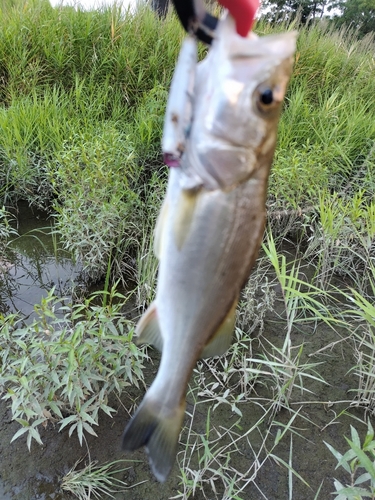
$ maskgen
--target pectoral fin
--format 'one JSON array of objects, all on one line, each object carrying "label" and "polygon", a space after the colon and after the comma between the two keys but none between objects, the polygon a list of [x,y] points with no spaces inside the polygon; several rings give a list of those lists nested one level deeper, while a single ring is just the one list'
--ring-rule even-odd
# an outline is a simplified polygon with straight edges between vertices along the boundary
[{"label": "pectoral fin", "polygon": [[154,235],[154,252],[157,258],[160,260],[162,255],[163,247],[163,231],[167,217],[168,213],[168,205],[167,201],[164,201],[160,212],[158,216],[155,228]]},{"label": "pectoral fin", "polygon": [[188,190],[184,189],[181,192],[174,217],[174,223],[173,227],[176,245],[180,251],[183,245],[191,227],[198,197],[199,191],[195,190]]},{"label": "pectoral fin", "polygon": [[135,332],[137,336],[136,344],[143,344],[143,343],[152,345],[162,352],[163,345],[163,341],[160,330],[157,315],[157,310],[155,302],[152,302],[147,310],[143,315],[139,321],[136,328]]},{"label": "pectoral fin", "polygon": [[231,345],[233,330],[234,330],[236,315],[236,308],[238,303],[238,299],[236,299],[233,304],[230,310],[217,331],[203,350],[200,357],[201,358],[211,357],[221,355],[225,353]]}]

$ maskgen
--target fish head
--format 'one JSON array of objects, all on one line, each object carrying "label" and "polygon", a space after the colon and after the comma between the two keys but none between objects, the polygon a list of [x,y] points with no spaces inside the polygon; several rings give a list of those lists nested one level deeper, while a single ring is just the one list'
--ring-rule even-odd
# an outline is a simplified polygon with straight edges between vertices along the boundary
[{"label": "fish head", "polygon": [[213,45],[204,61],[198,65],[195,90],[194,121],[191,133],[191,147],[193,152],[190,163],[210,189],[232,187],[250,178],[256,170],[265,165],[271,165],[276,142],[278,122],[293,65],[293,56],[296,44],[296,31],[262,37],[252,34],[247,38],[240,37],[236,32],[234,20],[229,15],[220,22]]}]

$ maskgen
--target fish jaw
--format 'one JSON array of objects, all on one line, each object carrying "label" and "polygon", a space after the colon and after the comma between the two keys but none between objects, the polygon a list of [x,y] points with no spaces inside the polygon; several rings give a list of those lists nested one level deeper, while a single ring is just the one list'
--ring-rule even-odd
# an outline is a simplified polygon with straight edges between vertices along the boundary
[{"label": "fish jaw", "polygon": [[[276,141],[276,136],[279,116],[292,69],[297,34],[293,32],[259,38],[254,35],[248,38],[239,37],[233,30],[234,21],[228,16],[219,25],[217,36],[207,57],[197,66],[194,96],[194,120],[187,143],[186,152],[182,160],[183,168],[200,178],[207,189],[227,189],[247,180],[259,166],[259,157],[266,154],[270,157],[271,163]],[[271,90],[273,100],[270,105],[264,105],[261,101],[264,90]]]}]

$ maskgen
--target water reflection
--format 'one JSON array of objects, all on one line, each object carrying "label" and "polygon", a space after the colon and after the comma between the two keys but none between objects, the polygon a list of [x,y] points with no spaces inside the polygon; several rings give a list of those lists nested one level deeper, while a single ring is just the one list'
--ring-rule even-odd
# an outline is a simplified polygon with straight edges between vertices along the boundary
[{"label": "water reflection", "polygon": [[53,286],[57,295],[63,297],[70,296],[74,283],[79,281],[80,267],[73,262],[69,253],[61,249],[58,239],[53,235],[51,223],[44,215],[38,212],[34,212],[24,204],[20,204],[18,208],[18,231],[19,235],[10,242],[6,265],[0,274],[0,309],[1,313],[20,312],[27,319],[32,319],[34,312],[34,304],[39,303],[42,297],[46,296]]}]

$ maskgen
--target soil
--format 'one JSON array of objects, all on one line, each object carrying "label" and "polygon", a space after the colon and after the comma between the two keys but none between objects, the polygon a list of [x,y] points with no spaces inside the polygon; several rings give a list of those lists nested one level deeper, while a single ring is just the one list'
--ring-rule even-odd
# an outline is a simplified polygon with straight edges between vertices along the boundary
[{"label": "soil", "polygon": [[[333,491],[333,477],[344,482],[349,479],[343,469],[335,470],[337,462],[322,441],[328,442],[343,453],[348,450],[343,435],[350,437],[349,424],[354,424],[360,430],[365,431],[364,425],[358,426],[353,417],[364,418],[363,411],[354,408],[348,409],[350,396],[348,390],[356,388],[357,381],[346,372],[354,364],[352,346],[342,341],[312,358],[314,362],[322,362],[318,370],[329,386],[313,382],[309,387],[315,393],[298,399],[294,396],[291,406],[294,411],[300,408],[300,415],[293,422],[292,467],[309,484],[309,488],[294,476],[293,481],[293,500],[313,499],[321,484],[320,499],[328,499]],[[0,495],[1,500],[70,499],[69,495],[60,491],[61,479],[78,460],[85,458],[79,468],[88,460],[86,446],[81,447],[76,436],[69,437],[67,429],[60,432],[51,423],[42,432],[43,447],[33,442],[31,452],[27,451],[26,440],[21,437],[11,444],[11,439],[19,425],[11,420],[11,412],[3,401],[0,406],[0,468],[3,491]],[[179,468],[175,467],[168,481],[164,484],[157,483],[151,475],[146,454],[142,450],[126,456],[120,451],[121,435],[130,414],[125,410],[142,399],[144,391],[134,391],[111,403],[118,409],[113,419],[102,414],[97,432],[98,437],[87,436],[87,444],[91,459],[101,464],[111,461],[125,458],[130,461],[124,466],[129,469],[119,476],[132,488],[114,498],[138,500],[173,498],[181,489]],[[287,468],[269,458],[259,470],[255,483],[245,490],[240,498],[256,500],[265,498],[275,500],[288,498],[290,486]],[[339,340],[338,335],[321,324],[316,333],[308,336],[304,333],[295,333],[292,338],[295,345],[305,342],[305,356]],[[255,431],[249,435],[253,451],[244,439],[239,453],[233,453],[229,465],[235,470],[246,471],[254,460],[253,454],[260,443],[260,433]],[[230,405],[222,404],[210,413],[211,435],[233,426],[238,417],[231,410]],[[241,426],[243,433],[257,422],[264,410],[255,403],[249,401],[238,405],[242,413]],[[196,408],[192,428],[195,433],[205,435],[208,409],[213,403],[199,403]],[[267,422],[259,426],[261,433],[270,430],[269,447],[273,444],[271,437],[288,422],[293,414],[286,409],[282,409],[275,417],[276,422],[269,428]],[[203,363],[200,372],[193,377],[188,398],[187,412],[193,411],[195,394],[202,389],[197,383],[204,373]],[[291,443],[290,439],[291,433],[287,433],[273,453],[288,463]],[[268,324],[263,335],[275,343],[283,337],[282,327]],[[224,498],[224,489],[216,482],[216,496],[208,483],[204,489],[207,499]],[[179,461],[183,458],[190,420],[187,416],[179,450]],[[254,400],[263,397],[273,397],[267,387],[255,387]],[[149,385],[157,370],[158,356],[154,356],[154,366],[147,368],[146,379]],[[198,500],[205,498],[202,490],[197,492],[191,499]],[[254,356],[262,353],[253,351]],[[224,436],[222,443],[228,442]]]},{"label": "soil", "polygon": [[[355,364],[352,341],[346,339],[347,332],[336,332],[321,323],[314,332],[307,328],[292,332],[293,346],[304,344],[302,362],[322,363],[315,369],[328,384],[323,384],[312,380],[303,384],[313,393],[294,391],[289,405],[291,409],[283,408],[274,417],[272,424],[268,418],[249,433],[249,439],[239,439],[237,452],[232,445],[229,463],[232,477],[237,477],[241,471],[247,480],[254,473],[254,465],[265,458],[264,450],[257,456],[263,437],[267,432],[266,449],[270,451],[280,433],[298,409],[299,413],[293,422],[293,432],[287,432],[271,453],[290,464],[308,485],[294,475],[290,478],[288,469],[276,458],[269,457],[259,469],[254,480],[237,497],[245,500],[280,499],[307,500],[332,498],[333,477],[344,483],[350,479],[342,468],[335,470],[337,462],[324,443],[324,440],[342,453],[349,448],[343,436],[350,437],[350,424],[355,425],[362,437],[367,427],[356,419],[364,420],[364,410],[349,406],[354,394],[347,391],[357,389],[358,381],[349,370]],[[34,442],[29,453],[24,436],[11,443],[12,437],[20,426],[11,419],[11,412],[4,400],[0,404],[0,500],[70,500],[70,494],[61,491],[61,482],[64,475],[81,459],[78,470],[90,459],[100,464],[121,459],[128,460],[120,466],[126,468],[118,477],[126,482],[130,489],[114,495],[115,499],[144,500],[164,500],[184,497],[180,468],[176,465],[166,483],[159,484],[151,474],[146,456],[143,449],[125,456],[120,448],[122,432],[132,410],[141,400],[145,390],[132,390],[111,402],[118,412],[111,418],[102,413],[100,423],[96,431],[99,437],[87,436],[87,445],[80,446],[76,433],[69,437],[67,428],[60,432],[50,423],[41,433],[43,447]],[[207,438],[207,416],[210,420],[209,440],[218,442],[210,448],[217,450],[231,441],[225,431],[231,429],[231,436],[243,436],[269,408],[269,401],[272,397],[272,388],[259,383],[255,387],[251,398],[237,405],[242,413],[242,420],[225,401],[215,407],[218,400],[206,402],[214,380],[205,363],[201,363],[193,375],[187,400],[187,414],[183,431],[181,435],[177,462],[187,468],[198,470],[198,457],[195,451],[189,464],[186,459],[187,441],[192,446],[194,439],[201,443]],[[208,469],[203,477],[207,480],[188,497],[193,500],[232,498],[219,480]],[[284,342],[285,324],[276,313],[267,314],[262,337],[279,346]],[[152,362],[145,371],[146,386],[150,384],[156,373],[159,361],[159,354],[152,352]],[[264,350],[257,340],[252,345],[252,356],[259,358]],[[234,377],[228,387],[233,395],[238,392]],[[226,458],[223,454],[216,460],[224,466]],[[218,470],[219,464],[214,462],[211,466]],[[282,306],[278,303],[276,310]]]}]

